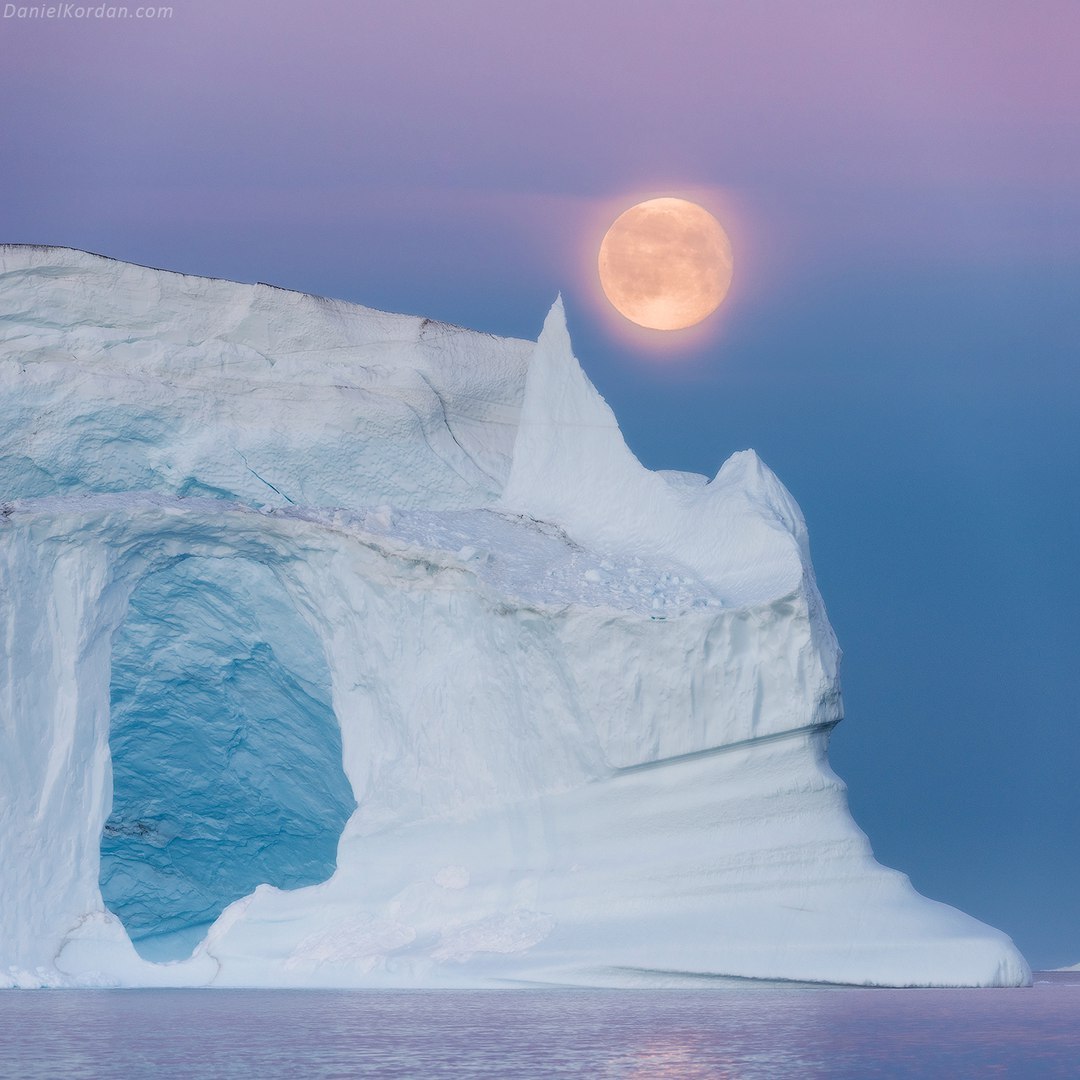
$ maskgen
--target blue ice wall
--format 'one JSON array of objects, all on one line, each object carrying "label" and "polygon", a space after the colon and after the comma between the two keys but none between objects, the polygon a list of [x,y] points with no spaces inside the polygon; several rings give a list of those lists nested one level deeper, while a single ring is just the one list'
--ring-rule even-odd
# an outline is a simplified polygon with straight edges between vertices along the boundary
[{"label": "blue ice wall", "polygon": [[223,908],[265,882],[287,890],[321,882],[334,872],[338,838],[356,803],[342,768],[340,732],[330,701],[330,674],[321,647],[270,570],[248,559],[188,558],[147,576],[133,593],[127,617],[113,641],[110,744],[113,764],[113,807],[102,837],[100,885],[106,905],[122,920],[141,955],[155,961],[187,956]]}]

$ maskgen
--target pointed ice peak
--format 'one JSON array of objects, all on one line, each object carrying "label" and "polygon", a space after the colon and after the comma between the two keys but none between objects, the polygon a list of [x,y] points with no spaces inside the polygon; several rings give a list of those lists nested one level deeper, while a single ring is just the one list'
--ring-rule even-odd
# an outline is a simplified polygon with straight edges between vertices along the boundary
[{"label": "pointed ice peak", "polygon": [[577,510],[612,484],[631,482],[646,472],[626,445],[613,412],[585,374],[574,356],[560,293],[548,313],[529,366],[510,474],[501,500],[503,507],[538,518],[565,523],[578,516]]},{"label": "pointed ice peak", "polygon": [[752,450],[733,456],[708,485],[672,484],[661,475],[645,469],[627,447],[613,413],[574,357],[560,296],[552,306],[530,362],[510,474],[501,498],[502,508],[561,526],[573,540],[594,550],[648,556],[689,567],[737,604],[789,594],[802,580],[799,535],[802,517],[790,496]]},{"label": "pointed ice peak", "polygon": [[760,457],[754,449],[750,448],[734,452],[721,466],[716,477],[718,481],[737,475],[741,476],[760,475],[762,469],[767,469]]},{"label": "pointed ice peak", "polygon": [[542,335],[550,332],[554,334],[561,332],[566,338],[569,344],[569,336],[565,313],[565,309],[560,289],[545,319]]},{"label": "pointed ice peak", "polygon": [[714,491],[724,488],[740,490],[744,497],[767,517],[771,517],[801,544],[806,543],[806,530],[804,518],[794,498],[771,469],[765,464],[755,450],[747,449],[734,453],[724,462],[710,486]]},{"label": "pointed ice peak", "polygon": [[[572,425],[586,423],[614,429],[618,434],[618,442],[629,455],[613,412],[588,378],[574,354],[568,329],[562,297],[559,292],[547,315],[527,375],[523,413],[528,409],[530,421]],[[569,433],[563,431],[560,441]]]}]

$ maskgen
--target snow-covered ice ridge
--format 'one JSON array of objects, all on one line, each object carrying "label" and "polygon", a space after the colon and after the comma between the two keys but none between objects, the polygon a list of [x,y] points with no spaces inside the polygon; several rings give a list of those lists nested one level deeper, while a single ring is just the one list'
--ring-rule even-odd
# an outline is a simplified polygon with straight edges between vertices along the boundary
[{"label": "snow-covered ice ridge", "polygon": [[904,874],[878,866],[827,760],[828,733],[841,717],[837,645],[815,584],[803,518],[791,496],[751,450],[733,455],[714,478],[646,471],[626,447],[614,416],[575,360],[558,301],[536,345],[273,288],[161,272],[67,249],[3,246],[0,263],[0,985],[301,986],[744,985],[743,980],[882,985],[1024,985],[1028,966],[1005,935],[915,892]]}]

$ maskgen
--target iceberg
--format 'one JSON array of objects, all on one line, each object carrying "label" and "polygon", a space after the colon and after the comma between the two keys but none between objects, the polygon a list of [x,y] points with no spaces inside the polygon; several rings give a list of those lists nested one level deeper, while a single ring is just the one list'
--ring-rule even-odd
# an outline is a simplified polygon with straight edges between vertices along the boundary
[{"label": "iceberg", "polygon": [[842,717],[838,647],[813,575],[805,524],[795,500],[752,450],[733,454],[714,477],[647,471],[626,446],[615,418],[574,357],[560,300],[551,308],[538,342],[517,341],[270,287],[185,276],[67,249],[5,245],[0,260],[0,986],[722,986],[761,982],[896,986],[1029,985],[1030,969],[1006,935],[916,892],[904,874],[877,864],[827,757],[829,734]]}]

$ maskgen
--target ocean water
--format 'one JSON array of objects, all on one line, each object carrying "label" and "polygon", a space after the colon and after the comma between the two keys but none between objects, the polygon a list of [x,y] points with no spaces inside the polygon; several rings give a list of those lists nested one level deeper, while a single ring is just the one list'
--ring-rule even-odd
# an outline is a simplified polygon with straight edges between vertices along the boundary
[{"label": "ocean water", "polygon": [[397,991],[119,990],[0,992],[0,1076],[6,1078],[182,1078],[285,1077],[295,1080],[365,1076],[421,1078],[456,1077],[722,1078],[869,1077],[1080,1077],[1080,975],[1038,974],[1034,988],[1015,990],[874,990],[852,989]]}]

